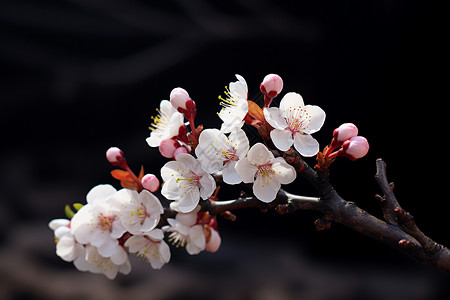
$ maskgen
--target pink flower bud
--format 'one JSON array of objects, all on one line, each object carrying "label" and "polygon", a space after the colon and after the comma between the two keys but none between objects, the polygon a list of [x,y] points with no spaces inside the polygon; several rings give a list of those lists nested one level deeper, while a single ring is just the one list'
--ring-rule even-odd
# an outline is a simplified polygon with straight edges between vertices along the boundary
[{"label": "pink flower bud", "polygon": [[341,144],[345,141],[358,135],[358,129],[354,124],[350,123],[344,123],[334,130],[333,134],[333,138],[338,142]]},{"label": "pink flower bud", "polygon": [[264,78],[261,84],[260,85],[260,89],[263,94],[271,98],[274,98],[282,91],[283,87],[283,82],[282,78],[278,75],[274,74],[269,74],[264,77]]},{"label": "pink flower bud", "polygon": [[178,148],[181,146],[176,140],[170,139],[166,139],[162,141],[161,142],[159,146],[159,150],[162,156],[166,157],[167,158],[174,158],[174,154],[177,148]]},{"label": "pink flower bud", "polygon": [[211,228],[210,231],[211,231],[209,240],[206,244],[206,251],[213,253],[217,251],[219,248],[221,244],[221,238],[219,234],[215,229]]},{"label": "pink flower bud", "polygon": [[160,184],[159,180],[158,179],[155,175],[151,174],[146,174],[142,179],[141,181],[142,185],[145,189],[151,191],[149,192],[154,192],[158,191]]},{"label": "pink flower bud", "polygon": [[170,101],[173,107],[179,111],[182,110],[186,110],[187,108],[187,104],[188,100],[192,101],[188,93],[185,89],[181,88],[178,87],[173,89],[170,94]]},{"label": "pink flower bud", "polygon": [[177,148],[174,153],[174,157],[176,160],[177,155],[181,153],[186,153],[187,155],[188,151],[184,146],[180,146],[182,147]]},{"label": "pink flower bud", "polygon": [[337,155],[348,157],[351,160],[355,160],[363,157],[368,153],[369,149],[369,144],[366,138],[365,138],[361,136],[355,136],[345,141],[341,148],[338,152],[343,152]]},{"label": "pink flower bud", "polygon": [[125,162],[123,151],[116,147],[110,147],[106,152],[106,157],[109,162],[114,166],[119,166]]}]

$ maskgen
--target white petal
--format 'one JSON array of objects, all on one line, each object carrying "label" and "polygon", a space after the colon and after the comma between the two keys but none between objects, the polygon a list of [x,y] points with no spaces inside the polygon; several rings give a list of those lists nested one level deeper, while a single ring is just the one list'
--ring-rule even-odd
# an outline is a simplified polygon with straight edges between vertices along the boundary
[{"label": "white petal", "polygon": [[75,214],[71,221],[71,231],[77,241],[82,244],[86,244],[90,242],[90,238],[93,227],[93,222],[92,207],[90,204],[86,204]]},{"label": "white petal", "polygon": [[270,159],[274,158],[273,154],[269,151],[265,145],[261,143],[258,143],[253,146],[252,146],[247,155],[248,160],[250,164],[254,164],[263,165],[270,161]]},{"label": "white petal", "polygon": [[[118,239],[106,238],[102,244],[97,247],[99,254],[103,256],[104,257],[110,257],[115,253],[117,249],[115,248],[120,247],[117,240]],[[91,241],[91,245],[95,246],[93,242],[94,241]]]},{"label": "white petal", "polygon": [[181,169],[184,167],[180,162],[176,161],[168,161],[161,169],[161,176],[163,180],[164,181],[168,181],[172,178],[180,172],[178,171],[176,171]]},{"label": "white petal", "polygon": [[294,141],[291,131],[287,130],[283,130],[275,129],[270,132],[270,136],[272,140],[272,141],[277,148],[282,151],[287,151],[292,145]]},{"label": "white petal", "polygon": [[281,116],[284,118],[286,117],[285,113],[290,110],[294,108],[303,108],[304,104],[303,99],[300,94],[293,92],[291,92],[286,94],[280,102],[279,108]]},{"label": "white petal", "polygon": [[105,199],[114,194],[117,192],[115,188],[110,185],[106,184],[102,185],[98,185],[91,189],[88,193],[86,197],[87,199],[87,203],[91,204],[92,203],[96,201],[98,199]]},{"label": "white petal", "polygon": [[182,125],[184,125],[184,118],[183,114],[179,113],[180,112],[176,112],[170,117],[168,125],[169,124],[167,132],[165,139],[175,137],[179,135],[179,130]]},{"label": "white petal", "polygon": [[222,150],[226,150],[228,147],[227,141],[229,141],[223,133],[216,129],[204,129],[200,135],[199,140],[199,144],[195,150],[196,155],[202,166],[205,171],[209,173],[214,173],[220,170],[223,166],[223,161]]},{"label": "white petal", "polygon": [[127,258],[128,258],[127,253],[124,249],[123,247],[119,246],[117,247],[116,247],[114,252],[111,257],[111,261],[115,264],[117,265],[121,265],[126,262]]},{"label": "white petal", "polygon": [[237,96],[242,99],[247,99],[248,91],[247,83],[243,77],[237,74],[235,75],[238,80],[239,81],[234,82],[230,82],[230,86],[229,89],[233,96]]},{"label": "white petal", "polygon": [[58,228],[63,226],[66,227],[69,225],[70,221],[71,220],[65,219],[55,219],[51,221],[50,221],[48,225],[51,228],[49,229],[56,230]]},{"label": "white petal", "polygon": [[174,177],[164,183],[161,190],[161,194],[166,198],[170,200],[179,200],[181,196],[181,191],[177,182],[176,183],[177,179],[178,178]]},{"label": "white petal", "polygon": [[274,200],[281,186],[277,179],[275,175],[267,175],[263,176],[261,174],[257,176],[253,185],[253,192],[256,197],[260,200],[264,202],[268,203]]},{"label": "white petal", "polygon": [[282,184],[288,184],[294,181],[297,173],[293,167],[285,162],[283,158],[279,157],[281,158],[277,158],[277,162],[273,163],[272,165],[272,169],[275,173],[277,177],[279,182]]},{"label": "white petal", "polygon": [[273,108],[264,108],[263,110],[265,119],[270,125],[276,129],[284,129],[288,126],[284,117],[280,114],[280,109],[276,107],[271,107]]},{"label": "white petal", "polygon": [[238,184],[243,181],[242,180],[241,177],[240,177],[235,168],[237,162],[236,161],[232,161],[232,162],[227,163],[225,167],[222,171],[223,181],[226,183],[231,185]]},{"label": "white petal", "polygon": [[249,162],[246,156],[237,162],[235,166],[235,169],[237,173],[244,183],[250,183],[254,181],[254,178],[258,168],[249,163]]},{"label": "white petal", "polygon": [[189,170],[196,174],[197,175],[201,176],[205,172],[201,166],[200,162],[194,157],[192,155],[185,153],[181,153],[177,156],[176,160],[180,163],[181,163],[184,168],[184,173],[188,172]]},{"label": "white petal", "polygon": [[197,213],[200,209],[200,206],[197,206],[192,212],[188,213],[178,213],[176,216],[176,221],[185,226],[190,227],[194,225],[196,223],[197,219]]},{"label": "white petal", "polygon": [[319,150],[319,144],[316,139],[314,139],[311,135],[307,134],[303,134],[295,133],[294,136],[294,146],[295,148],[302,156],[309,157],[316,155]]},{"label": "white petal", "polygon": [[203,226],[201,225],[195,225],[190,229],[189,238],[190,236],[190,241],[186,246],[186,250],[187,250],[189,254],[194,255],[192,254],[197,254],[201,251],[205,249],[206,245],[206,241],[203,230]]},{"label": "white petal", "polygon": [[168,100],[162,100],[160,103],[160,110],[162,114],[166,114],[166,115],[170,116],[176,112],[176,110]]},{"label": "white petal", "polygon": [[206,200],[212,195],[216,188],[216,183],[214,179],[211,175],[205,173],[201,179],[200,180],[200,184],[201,186],[200,191],[200,195],[203,200]]},{"label": "white petal", "polygon": [[[235,129],[236,128],[241,128],[244,124],[245,122],[243,120],[232,123],[222,123],[220,131],[224,133],[229,133]],[[220,114],[219,115],[220,117]]]},{"label": "white petal", "polygon": [[59,238],[59,239],[63,237],[63,236],[67,236],[72,237],[71,229],[68,227],[64,226],[62,227],[58,227],[54,232],[55,237]]},{"label": "white petal", "polygon": [[137,236],[132,236],[128,238],[124,245],[124,246],[129,248],[129,252],[132,253],[136,253],[142,249],[146,246],[148,240],[143,236],[139,236],[135,235]]},{"label": "white petal", "polygon": [[123,264],[119,266],[119,272],[125,275],[128,275],[131,271],[131,265],[129,260],[127,257],[127,260]]},{"label": "white petal", "polygon": [[228,138],[229,142],[229,146],[236,148],[236,154],[239,158],[244,157],[247,153],[249,149],[249,141],[245,133],[242,129],[238,128],[235,128],[231,133]]},{"label": "white petal", "polygon": [[178,207],[181,212],[186,213],[190,212],[196,208],[200,199],[200,193],[198,188],[192,188],[189,192],[183,193],[182,193],[180,198]]},{"label": "white petal", "polygon": [[162,240],[159,247],[160,257],[161,255],[160,259],[165,263],[167,263],[170,261],[171,255],[169,246],[163,241]]},{"label": "white petal", "polygon": [[164,234],[162,230],[157,228],[156,228],[152,230],[151,230],[145,234],[145,235],[149,237],[153,240],[155,241],[159,241],[163,239],[164,238]]},{"label": "white petal", "polygon": [[305,108],[307,114],[311,117],[309,121],[306,125],[306,128],[302,130],[304,133],[311,134],[316,132],[319,131],[324,123],[326,115],[324,111],[318,106],[312,105],[306,105]]}]

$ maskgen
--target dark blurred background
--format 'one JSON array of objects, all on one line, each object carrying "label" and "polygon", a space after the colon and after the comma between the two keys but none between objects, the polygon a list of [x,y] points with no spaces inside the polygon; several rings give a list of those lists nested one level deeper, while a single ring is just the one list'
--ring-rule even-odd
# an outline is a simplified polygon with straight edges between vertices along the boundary
[{"label": "dark blurred background", "polygon": [[[259,83],[267,73],[277,73],[284,78],[284,92],[301,92],[306,104],[320,105],[328,113],[325,125],[315,136],[323,146],[330,142],[333,129],[345,122],[354,122],[371,144],[370,154],[355,163],[341,158],[332,166],[331,181],[341,195],[377,216],[382,216],[374,195],[380,191],[373,178],[376,158],[385,158],[389,179],[395,182],[397,196],[402,206],[413,214],[422,230],[438,242],[449,245],[447,201],[448,161],[446,133],[449,128],[446,110],[448,73],[447,50],[443,45],[449,33],[439,13],[443,9],[430,1],[293,1],[257,0],[203,1],[80,0],[52,1],[1,0],[0,5],[0,88],[2,141],[1,145],[0,274],[0,299],[418,299],[442,299],[448,292],[449,276],[417,264],[397,251],[336,224],[328,232],[316,232],[312,222],[321,215],[311,212],[298,212],[287,217],[251,210],[237,212],[237,222],[218,220],[223,244],[216,254],[204,253],[191,257],[182,249],[173,250],[171,262],[158,271],[132,257],[133,273],[110,281],[101,275],[83,273],[56,257],[52,231],[46,225],[52,218],[63,217],[64,204],[85,201],[85,196],[92,187],[101,183],[119,184],[108,174],[111,169],[103,154],[109,146],[117,146],[123,149],[131,167],[137,171],[142,163],[147,172],[158,174],[165,160],[145,142],[152,116],[161,99],[167,99],[172,88],[180,86],[188,90],[198,107],[197,123],[216,128],[220,123],[216,113],[220,108],[218,98],[237,72],[247,79],[250,99],[261,101]],[[300,178],[298,184],[287,187],[290,192],[313,196],[316,192]],[[223,198],[238,195],[238,189],[224,189]]]}]

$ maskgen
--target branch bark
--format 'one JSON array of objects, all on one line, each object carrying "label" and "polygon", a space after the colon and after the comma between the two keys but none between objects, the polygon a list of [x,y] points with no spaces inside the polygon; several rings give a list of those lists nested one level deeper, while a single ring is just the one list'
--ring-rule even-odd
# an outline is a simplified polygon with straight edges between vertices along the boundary
[{"label": "branch bark", "polygon": [[[324,216],[315,222],[316,230],[324,230],[330,228],[332,222],[337,222],[355,231],[384,243],[404,253],[419,263],[432,266],[442,271],[450,272],[450,250],[434,241],[423,233],[416,224],[412,216],[401,208],[393,192],[393,185],[388,183],[386,172],[386,165],[382,159],[376,161],[377,172],[375,177],[384,195],[380,197],[385,221],[378,218],[360,208],[353,202],[347,201],[340,196],[331,185],[328,178],[328,165],[324,168],[318,167],[316,171],[300,158],[299,153],[288,151],[283,154],[287,162],[293,165],[299,175],[304,177],[314,185],[319,192],[320,197],[307,197],[292,194],[280,189],[275,200],[269,203],[262,202],[255,197],[241,197],[237,199],[225,201],[214,201],[210,200],[200,201],[201,211],[206,211],[213,215],[219,215],[234,210],[249,208],[257,208],[263,211],[273,209],[280,214],[293,213],[298,210],[310,210],[322,212]],[[167,214],[174,214],[167,210]]]}]

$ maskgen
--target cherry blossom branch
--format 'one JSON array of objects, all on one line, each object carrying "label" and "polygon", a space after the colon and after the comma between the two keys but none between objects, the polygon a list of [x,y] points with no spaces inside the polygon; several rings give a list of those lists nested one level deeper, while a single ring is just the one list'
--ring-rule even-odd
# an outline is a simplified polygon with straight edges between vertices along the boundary
[{"label": "cherry blossom branch", "polygon": [[[377,160],[377,170],[376,179],[384,195],[379,197],[382,201],[384,216],[386,220],[382,220],[361,209],[353,202],[347,201],[340,196],[331,185],[328,179],[328,168],[317,167],[317,172],[313,169],[294,151],[288,150],[284,155],[287,161],[291,163],[299,174],[311,182],[318,190],[321,197],[310,197],[295,195],[280,189],[275,200],[267,204],[254,197],[246,197],[242,194],[239,198],[225,201],[218,201],[210,200],[200,201],[201,211],[208,212],[212,215],[222,215],[235,210],[250,208],[257,208],[263,211],[274,210],[280,214],[293,213],[298,210],[311,210],[323,213],[323,217],[315,221],[317,231],[329,229],[333,221],[341,224],[362,234],[384,243],[404,253],[417,262],[435,267],[440,270],[450,272],[450,250],[434,241],[423,233],[415,223],[413,217],[399,206],[392,189],[393,185],[388,183],[386,173],[386,165],[382,159]],[[172,210],[166,208],[161,222],[165,222],[166,218],[172,218],[177,214]]]},{"label": "cherry blossom branch", "polygon": [[382,159],[377,159],[377,170],[376,179],[383,192],[384,196],[378,196],[382,201],[383,212],[385,221],[379,219],[358,207],[355,203],[344,200],[330,185],[328,179],[328,170],[319,166],[317,172],[307,167],[304,162],[295,158],[292,152],[287,155],[296,163],[294,166],[299,174],[311,181],[320,191],[323,196],[312,206],[307,206],[301,201],[291,200],[286,204],[277,207],[277,211],[281,213],[291,213],[299,209],[311,209],[320,211],[324,213],[324,217],[315,222],[316,228],[320,230],[329,228],[331,221],[342,224],[360,233],[389,245],[408,255],[413,259],[423,264],[432,266],[442,271],[450,272],[450,250],[434,241],[423,233],[416,225],[412,216],[401,208],[393,192],[393,184],[388,184],[386,173],[386,165]]}]

